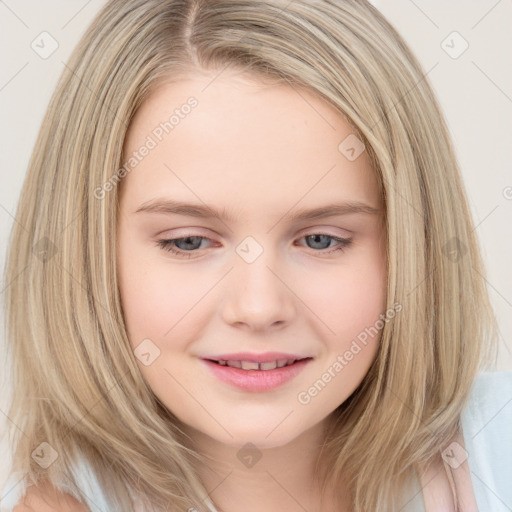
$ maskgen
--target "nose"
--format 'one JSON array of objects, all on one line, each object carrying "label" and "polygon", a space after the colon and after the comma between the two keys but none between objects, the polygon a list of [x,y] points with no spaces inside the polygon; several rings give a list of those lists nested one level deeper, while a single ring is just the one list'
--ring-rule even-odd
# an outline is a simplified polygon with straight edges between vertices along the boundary
[{"label": "nose", "polygon": [[282,328],[290,323],[296,313],[296,299],[288,276],[276,264],[275,259],[270,257],[269,251],[264,251],[254,262],[248,262],[237,255],[234,261],[234,267],[225,283],[225,298],[221,304],[223,320],[228,324],[256,331],[263,331],[271,329]]}]

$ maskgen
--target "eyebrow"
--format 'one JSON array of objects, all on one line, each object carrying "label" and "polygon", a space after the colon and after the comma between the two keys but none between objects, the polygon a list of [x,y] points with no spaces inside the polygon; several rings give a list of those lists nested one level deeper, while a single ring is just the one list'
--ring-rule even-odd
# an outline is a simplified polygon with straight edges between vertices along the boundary
[{"label": "eyebrow", "polygon": [[[232,213],[228,212],[225,207],[219,210],[205,204],[201,204],[182,202],[169,199],[155,199],[143,203],[134,213],[154,213],[171,215],[173,214],[190,216],[200,218],[207,218],[216,217],[231,223],[235,223],[237,217]],[[285,214],[281,220],[288,221],[296,221],[311,220],[334,216],[353,214],[368,214],[373,215],[379,213],[379,210],[364,203],[359,201],[344,201],[346,202],[332,203],[319,207],[307,209],[301,209],[294,212]]]}]

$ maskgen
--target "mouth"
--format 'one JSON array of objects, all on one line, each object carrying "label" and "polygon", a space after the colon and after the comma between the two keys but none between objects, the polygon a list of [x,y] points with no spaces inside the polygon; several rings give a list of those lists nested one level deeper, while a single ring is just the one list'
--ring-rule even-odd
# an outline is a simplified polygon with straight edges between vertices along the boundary
[{"label": "mouth", "polygon": [[305,358],[280,359],[264,362],[259,362],[247,360],[229,360],[221,359],[217,360],[213,359],[205,359],[220,366],[225,366],[250,371],[269,371],[294,365],[298,362],[303,360],[312,359],[310,356]]},{"label": "mouth", "polygon": [[312,357],[307,357],[303,358],[283,359],[268,360],[260,362],[246,359],[219,359],[203,358],[202,360],[212,373],[216,377],[225,383],[242,391],[249,392],[269,392],[278,388],[298,376],[313,359]]}]

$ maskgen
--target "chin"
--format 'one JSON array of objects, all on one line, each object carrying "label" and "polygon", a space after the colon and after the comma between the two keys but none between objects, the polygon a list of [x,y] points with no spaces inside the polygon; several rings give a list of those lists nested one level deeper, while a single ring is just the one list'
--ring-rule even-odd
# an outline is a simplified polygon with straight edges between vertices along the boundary
[{"label": "chin", "polygon": [[228,429],[232,437],[223,430],[209,433],[202,431],[207,435],[216,441],[230,447],[239,449],[250,443],[260,450],[278,448],[286,445],[298,437],[304,430],[303,426],[284,425],[286,420],[280,425],[280,421],[265,422],[265,426],[252,424],[246,425],[231,425]]}]

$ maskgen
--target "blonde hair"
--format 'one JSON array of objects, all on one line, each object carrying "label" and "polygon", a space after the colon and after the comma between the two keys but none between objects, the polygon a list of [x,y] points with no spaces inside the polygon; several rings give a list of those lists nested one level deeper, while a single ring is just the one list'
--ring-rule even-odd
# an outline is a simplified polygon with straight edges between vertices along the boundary
[{"label": "blonde hair", "polygon": [[[6,315],[15,387],[9,416],[12,421],[13,467],[34,483],[47,479],[57,487],[63,481],[76,496],[82,496],[71,471],[79,455],[85,457],[100,479],[113,510],[132,510],[132,489],[156,506],[205,511],[206,492],[194,468],[204,459],[192,449],[177,419],[158,400],[143,379],[129,343],[122,312],[116,270],[116,229],[120,187],[112,186],[98,199],[98,188],[110,181],[123,162],[123,142],[135,111],[159,83],[175,81],[194,70],[221,70],[229,65],[256,78],[306,88],[332,105],[351,125],[366,147],[382,190],[386,208],[388,281],[387,304],[400,303],[403,311],[383,327],[377,356],[359,388],[334,412],[335,418],[318,463],[323,484],[327,483],[327,468],[335,483],[342,473],[349,486],[354,512],[390,510],[416,470],[434,460],[458,430],[462,410],[477,372],[490,366],[496,356],[495,323],[485,287],[484,272],[461,179],[446,125],[424,73],[398,33],[369,2],[357,0],[268,0],[112,0],[104,6],[82,38],[66,66],[43,121],[21,193],[8,254],[6,273]],[[48,442],[60,457],[45,470],[30,455],[41,442]]]}]

